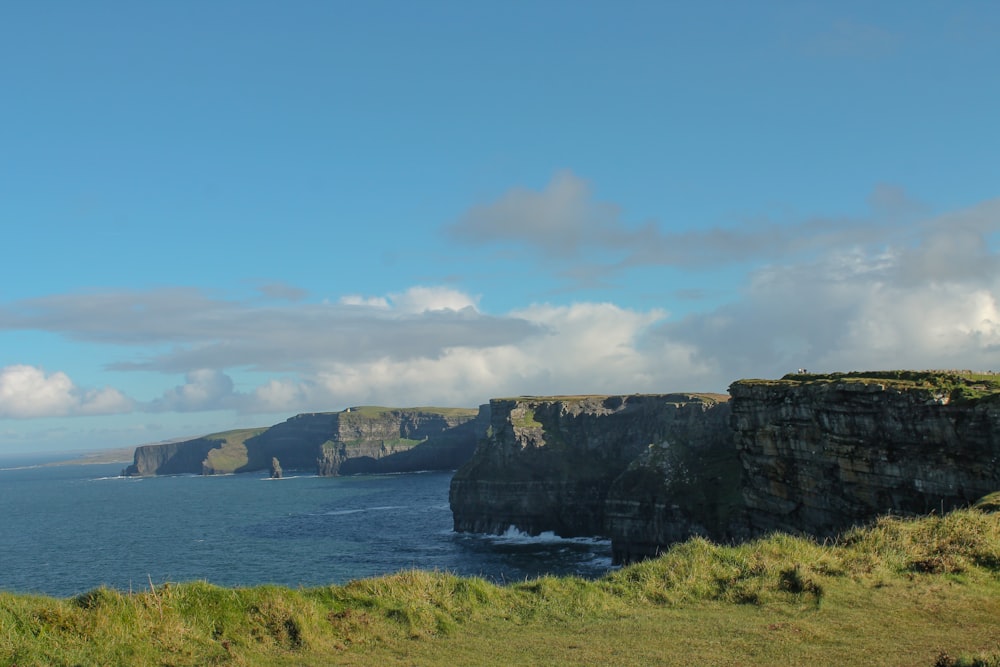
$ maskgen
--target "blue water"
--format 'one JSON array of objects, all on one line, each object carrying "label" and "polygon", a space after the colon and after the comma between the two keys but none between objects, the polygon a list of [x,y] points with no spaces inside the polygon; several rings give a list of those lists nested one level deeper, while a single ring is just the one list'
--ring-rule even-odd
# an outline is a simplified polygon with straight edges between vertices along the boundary
[{"label": "blue water", "polygon": [[566,540],[548,536],[530,538],[512,531],[504,536],[484,536],[453,533],[448,494],[451,472],[326,478],[303,475],[273,481],[257,474],[139,478],[118,478],[123,464],[0,468],[0,590],[41,593],[65,598],[104,585],[124,590],[148,589],[149,584],[203,580],[230,587],[271,583],[297,587],[329,584],[416,568],[479,576],[501,583],[519,581],[548,573],[597,577],[611,568],[610,543],[602,540]]}]

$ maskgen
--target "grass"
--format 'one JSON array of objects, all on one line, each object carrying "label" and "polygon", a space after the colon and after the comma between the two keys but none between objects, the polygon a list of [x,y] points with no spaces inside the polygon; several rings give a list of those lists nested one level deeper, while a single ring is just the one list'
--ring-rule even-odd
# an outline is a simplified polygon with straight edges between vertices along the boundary
[{"label": "grass", "polygon": [[1000,400],[1000,374],[989,372],[976,372],[968,370],[893,370],[891,371],[862,371],[820,374],[810,373],[790,373],[777,380],[754,379],[737,381],[741,384],[780,385],[792,382],[808,384],[841,383],[854,383],[863,384],[876,383],[901,390],[918,389],[928,390],[948,397],[948,403],[973,403],[982,400]]},{"label": "grass", "polygon": [[478,413],[478,408],[444,407],[428,407],[396,408],[377,406],[360,406],[353,407],[338,414],[349,419],[354,415],[368,419],[379,418],[388,414],[405,413],[409,412],[431,414],[446,417],[475,417]]},{"label": "grass", "polygon": [[248,464],[248,454],[245,441],[266,431],[267,427],[254,428],[233,430],[205,436],[206,439],[221,441],[220,447],[210,450],[206,457],[205,462],[215,473],[231,473]]},{"label": "grass", "polygon": [[625,397],[648,397],[667,398],[672,397],[686,402],[692,398],[700,399],[710,403],[728,400],[729,396],[724,394],[706,392],[676,393],[665,394],[591,394],[569,395],[546,395],[542,396],[526,395],[490,399],[491,401],[502,402],[531,402],[542,403],[546,402],[577,403],[589,401],[601,401],[608,398]]},{"label": "grass", "polygon": [[366,665],[535,665],[558,664],[597,665],[689,664],[1000,665],[1000,514],[970,509],[913,520],[886,518],[828,544],[780,534],[737,546],[719,546],[698,538],[676,546],[661,557],[618,570],[595,582],[572,577],[545,577],[501,587],[479,579],[416,570],[334,586],[296,590],[269,586],[230,590],[201,582],[161,585],[131,594],[101,588],[67,600],[0,592],[0,664],[19,665]]},{"label": "grass", "polygon": [[536,420],[534,410],[528,407],[520,407],[514,409],[511,413],[511,422],[514,427],[522,429],[539,429],[543,427],[543,424]]}]

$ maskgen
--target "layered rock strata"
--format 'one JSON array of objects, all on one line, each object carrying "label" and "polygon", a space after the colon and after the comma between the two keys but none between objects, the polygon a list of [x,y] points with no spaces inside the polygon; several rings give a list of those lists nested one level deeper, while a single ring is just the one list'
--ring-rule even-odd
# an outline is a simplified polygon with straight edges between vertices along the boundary
[{"label": "layered rock strata", "polygon": [[[653,552],[660,539],[682,539],[693,534],[717,535],[728,530],[729,510],[719,508],[720,501],[728,503],[738,488],[738,471],[734,447],[720,445],[729,435],[726,396],[698,394],[645,395],[494,399],[490,405],[491,421],[488,436],[470,461],[456,472],[449,491],[456,532],[502,533],[512,526],[531,535],[549,531],[564,537],[610,535],[621,560],[626,560]],[[629,467],[644,455],[658,467],[652,475],[640,464]]]},{"label": "layered rock strata", "polygon": [[954,386],[927,386],[895,379],[896,374],[888,373],[883,377],[852,374],[815,378],[803,376],[775,381],[742,380],[731,384],[732,425],[743,471],[742,486],[751,530],[758,534],[777,530],[829,536],[882,514],[943,512],[969,504],[1000,487],[1000,395],[994,393],[970,394],[960,381]]}]

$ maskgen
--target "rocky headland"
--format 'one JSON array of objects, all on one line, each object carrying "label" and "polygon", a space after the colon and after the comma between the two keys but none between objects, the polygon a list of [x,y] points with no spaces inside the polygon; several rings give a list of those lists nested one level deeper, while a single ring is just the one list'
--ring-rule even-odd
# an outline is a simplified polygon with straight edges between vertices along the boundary
[{"label": "rocky headland", "polygon": [[730,395],[696,394],[514,398],[492,400],[488,437],[453,478],[450,495],[455,531],[500,533],[512,526],[533,535],[548,530],[562,536],[601,535],[611,537],[615,561],[626,562],[654,555],[672,544],[698,534],[717,541],[740,540],[778,530],[826,537],[886,513],[916,514],[962,507],[1000,488],[1000,383],[985,375],[894,371],[821,375],[796,374],[777,380],[741,380],[730,385]]},{"label": "rocky headland", "polygon": [[200,474],[218,474],[271,470],[275,461],[283,471],[304,470],[327,476],[342,474],[399,472],[455,469],[470,458],[478,440],[484,436],[488,421],[487,405],[478,409],[452,408],[392,408],[364,406],[338,412],[301,414],[268,428],[246,429],[210,435],[186,441],[142,446],[135,449],[133,464],[124,470],[125,475],[134,476],[191,473]]}]

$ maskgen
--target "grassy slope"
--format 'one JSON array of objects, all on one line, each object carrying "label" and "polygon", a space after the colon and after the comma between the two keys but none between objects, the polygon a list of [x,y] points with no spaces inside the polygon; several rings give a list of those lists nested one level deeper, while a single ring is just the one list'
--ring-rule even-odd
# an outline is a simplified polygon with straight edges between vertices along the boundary
[{"label": "grassy slope", "polygon": [[200,583],[169,585],[130,595],[99,589],[69,601],[0,593],[0,663],[21,665],[73,664],[406,665],[546,665],[741,664],[946,665],[962,654],[967,665],[978,655],[987,664],[1000,664],[1000,514],[964,509],[947,515],[910,521],[884,519],[829,546],[781,535],[734,547],[721,547],[698,539],[679,545],[660,558],[625,568],[598,581],[548,577],[500,588],[479,579],[416,571],[323,588],[292,590],[273,587],[226,589]]},{"label": "grassy slope", "polygon": [[238,429],[209,435],[204,438],[221,441],[222,445],[218,448],[210,451],[206,457],[206,461],[210,467],[218,473],[232,472],[247,464],[248,455],[245,443],[249,438],[256,436],[266,431],[268,427],[256,427],[258,428]]}]

